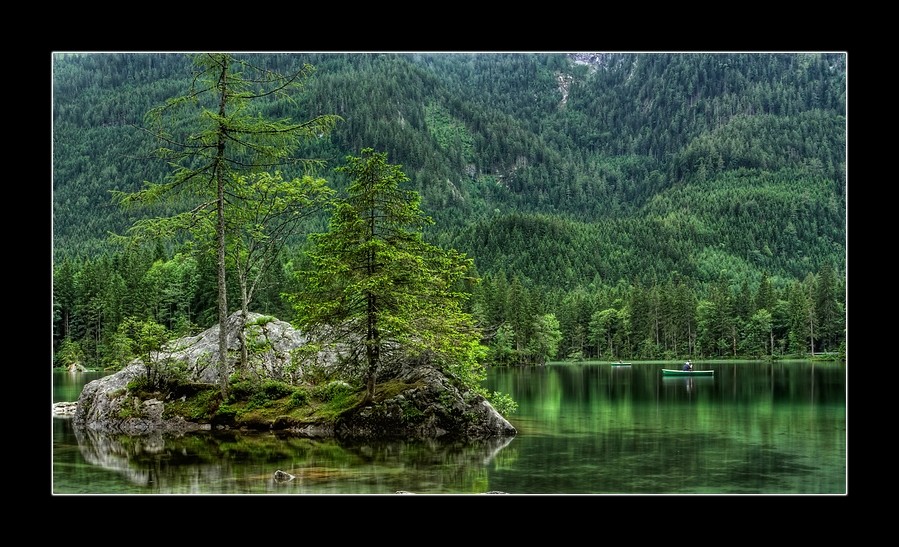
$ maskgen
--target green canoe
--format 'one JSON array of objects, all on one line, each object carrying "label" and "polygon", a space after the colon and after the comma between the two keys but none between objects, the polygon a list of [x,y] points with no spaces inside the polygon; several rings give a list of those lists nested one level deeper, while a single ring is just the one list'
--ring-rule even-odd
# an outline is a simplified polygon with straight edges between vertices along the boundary
[{"label": "green canoe", "polygon": [[678,369],[662,369],[662,374],[665,376],[709,376],[714,374],[714,370],[698,370],[686,371]]}]

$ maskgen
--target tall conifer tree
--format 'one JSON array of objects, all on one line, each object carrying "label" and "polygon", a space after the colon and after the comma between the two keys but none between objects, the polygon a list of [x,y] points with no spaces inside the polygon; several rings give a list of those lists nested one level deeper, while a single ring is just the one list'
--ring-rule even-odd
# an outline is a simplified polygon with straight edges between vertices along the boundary
[{"label": "tall conifer tree", "polygon": [[281,97],[290,100],[289,92],[311,75],[312,67],[306,64],[299,70],[286,75],[255,66],[247,59],[240,60],[228,53],[203,53],[195,56],[196,73],[188,93],[168,100],[164,105],[153,109],[147,114],[148,130],[162,143],[156,152],[171,166],[171,173],[164,182],[146,182],[141,190],[131,193],[117,193],[116,198],[124,205],[154,203],[176,195],[185,200],[188,210],[167,218],[155,218],[138,221],[131,229],[131,236],[156,238],[207,224],[214,225],[218,289],[217,306],[220,329],[217,365],[223,397],[227,392],[228,376],[227,359],[227,325],[228,311],[226,277],[226,202],[233,193],[232,187],[240,182],[238,174],[273,169],[294,162],[311,168],[321,162],[294,158],[293,154],[303,138],[321,136],[332,129],[338,118],[330,115],[317,116],[306,122],[294,122],[288,119],[270,120],[257,113],[255,101]]},{"label": "tall conifer tree", "polygon": [[480,342],[481,335],[470,315],[463,312],[462,305],[468,295],[460,290],[460,284],[471,272],[472,260],[453,250],[444,250],[424,241],[422,229],[433,221],[419,209],[420,197],[416,192],[400,188],[408,179],[399,166],[388,164],[386,154],[365,148],[360,157],[347,156],[348,165],[338,168],[352,179],[345,198],[338,200],[332,215],[328,232],[311,236],[315,247],[310,255],[314,270],[305,273],[306,290],[290,297],[296,309],[300,326],[316,333],[318,338],[337,347],[350,347],[350,362],[358,364],[365,387],[365,403],[373,398],[377,379],[383,367],[408,359],[433,363],[468,387],[477,389],[484,376],[482,362],[487,350]]}]

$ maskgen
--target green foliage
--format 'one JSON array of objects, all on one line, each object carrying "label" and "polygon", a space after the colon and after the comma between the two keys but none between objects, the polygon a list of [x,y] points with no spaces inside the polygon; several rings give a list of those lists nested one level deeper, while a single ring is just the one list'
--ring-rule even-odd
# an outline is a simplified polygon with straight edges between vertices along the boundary
[{"label": "green foliage", "polygon": [[294,389],[289,398],[289,408],[296,408],[304,406],[308,403],[310,396],[310,392],[306,389],[301,387]]},{"label": "green foliage", "polygon": [[319,385],[312,388],[311,393],[312,397],[323,402],[332,402],[336,400],[344,399],[354,391],[349,383],[342,381],[333,381],[326,384]]},{"label": "green foliage", "polygon": [[235,379],[231,381],[229,388],[229,401],[246,400],[257,396],[262,399],[271,400],[278,399],[288,395],[293,392],[293,387],[286,383],[271,379],[262,380],[250,379]]},{"label": "green foliage", "polygon": [[[169,384],[170,393],[165,404],[163,417],[170,419],[176,417],[182,417],[200,423],[207,423],[228,412],[222,409],[220,393],[215,387],[206,384],[198,385],[189,385],[185,384]],[[184,394],[179,398],[178,393]]]},{"label": "green foliage", "polygon": [[246,344],[249,354],[254,355],[259,355],[269,351],[272,347],[272,343],[265,334],[262,329],[265,323],[261,324],[256,324],[248,324],[246,328],[248,334],[246,337]]},{"label": "green foliage", "polygon": [[[280,266],[277,262],[283,250],[295,233],[301,230],[307,218],[315,214],[329,200],[333,193],[324,179],[306,175],[286,181],[279,170],[273,173],[253,173],[247,176],[240,175],[230,193],[225,212],[228,216],[231,228],[226,249],[228,264],[235,271],[240,291],[241,309],[248,313],[258,291],[268,281],[264,275],[270,270],[280,271]],[[246,368],[249,357],[245,351],[241,353],[241,368]],[[262,321],[250,326],[256,331],[266,323]],[[262,351],[257,347],[249,347],[250,351]]]},{"label": "green foliage", "polygon": [[298,388],[287,383],[271,379],[261,380],[235,379],[230,382],[227,403],[234,405],[239,402],[245,403],[242,411],[244,412],[260,408],[272,407],[278,401],[290,396],[292,405],[297,401],[305,399],[305,395],[299,395],[295,397]]},{"label": "green foliage", "polygon": [[276,321],[275,317],[264,315],[262,315],[251,321],[247,323],[247,326],[263,326],[269,323]]},{"label": "green foliage", "polygon": [[311,392],[313,398],[326,404],[316,410],[319,416],[335,418],[345,411],[356,406],[362,400],[357,391],[345,382],[339,381],[335,381],[324,385],[314,387]]},{"label": "green foliage", "polygon": [[229,387],[227,403],[231,403],[242,400],[248,399],[259,391],[259,382],[255,380],[243,379],[232,379]]},{"label": "green foliage", "polygon": [[290,395],[294,392],[294,388],[288,384],[274,380],[267,380],[262,383],[260,391],[267,397],[270,399],[278,399]]},{"label": "green foliage", "polygon": [[215,419],[222,422],[228,423],[232,423],[237,417],[238,412],[237,409],[227,404],[222,404],[217,408]]},{"label": "green foliage", "polygon": [[163,370],[170,361],[161,355],[164,347],[173,335],[163,326],[152,320],[140,320],[133,318],[128,318],[119,325],[119,335],[124,343],[126,348],[131,350],[145,366],[147,383],[152,390],[161,386]]},{"label": "green foliage", "polygon": [[528,350],[538,364],[542,364],[556,357],[562,334],[559,328],[559,322],[554,314],[548,313],[537,317],[534,321],[533,330],[533,334],[528,343]]},{"label": "green foliage", "polygon": [[474,159],[473,137],[461,121],[452,117],[445,107],[435,103],[425,108],[425,122],[429,132],[440,148],[459,155],[461,160],[468,162]]},{"label": "green foliage", "polygon": [[310,254],[314,269],[302,273],[304,288],[299,294],[289,295],[297,314],[297,323],[333,345],[350,343],[350,361],[363,363],[367,397],[372,397],[375,380],[384,362],[409,358],[431,360],[463,382],[475,385],[482,379],[479,360],[487,349],[480,346],[480,335],[469,315],[463,312],[461,304],[467,297],[459,285],[469,276],[473,261],[455,251],[447,251],[425,242],[422,233],[423,227],[434,222],[419,209],[420,198],[416,192],[399,188],[408,179],[398,166],[387,163],[387,154],[364,148],[361,157],[348,157],[344,170],[352,180],[345,198],[336,201],[328,233],[312,235],[314,247]]},{"label": "green foliage", "polygon": [[403,419],[407,421],[414,421],[424,416],[424,413],[409,400],[403,400],[401,404]]},{"label": "green foliage", "polygon": [[126,387],[128,391],[140,393],[150,390],[150,384],[146,376],[138,376],[132,380],[127,383]]},{"label": "green foliage", "polygon": [[[114,236],[113,240],[131,245],[173,238],[184,233],[216,249],[217,317],[219,324],[224,324],[228,314],[226,260],[229,248],[237,256],[231,258],[236,264],[243,308],[246,313],[258,276],[251,283],[248,278],[257,270],[263,270],[281,245],[281,239],[268,237],[272,230],[289,232],[296,210],[288,210],[295,204],[305,205],[305,199],[290,192],[294,187],[272,186],[266,174],[249,181],[241,175],[288,165],[316,166],[319,162],[292,156],[302,138],[316,138],[329,131],[337,121],[336,116],[319,116],[303,123],[269,119],[256,109],[257,98],[271,96],[290,99],[289,91],[313,70],[308,64],[293,74],[286,76],[226,53],[202,53],[193,56],[196,72],[187,93],[169,98],[163,105],[150,109],[145,117],[146,130],[157,140],[156,154],[170,169],[161,182],[146,181],[141,189],[133,192],[113,190],[114,201],[125,207],[153,205],[172,200],[181,206],[180,210],[166,216],[140,218],[129,228],[127,237]],[[227,388],[225,329],[219,336],[219,370],[223,395]],[[246,366],[247,356],[243,350],[240,363]],[[314,181],[309,183],[323,186],[323,181]],[[280,183],[280,172],[274,176]]]},{"label": "green foliage", "polygon": [[128,399],[124,404],[120,406],[118,411],[116,415],[120,419],[125,420],[131,418],[139,418],[141,415],[141,411],[139,406],[137,402],[132,400]]},{"label": "green foliage", "polygon": [[[323,352],[323,344],[313,341],[311,341],[291,351],[291,361],[288,367],[288,371],[303,379],[304,382],[313,385],[317,385],[332,381],[334,374],[333,370],[335,368],[329,363],[330,359]],[[322,362],[323,358],[327,362]]]},{"label": "green foliage", "polygon": [[[435,212],[440,233],[455,234],[473,218],[487,217],[493,210],[551,214],[600,225],[636,213],[658,193],[739,168],[798,168],[823,173],[835,185],[833,195],[844,203],[846,55],[837,53],[809,57],[798,54],[612,54],[597,56],[597,65],[588,69],[563,54],[492,54],[258,54],[234,57],[285,74],[294,74],[307,63],[317,69],[292,98],[309,112],[340,112],[347,122],[334,127],[330,138],[301,139],[299,157],[339,157],[370,142],[407,166],[427,208]],[[95,54],[54,58],[55,169],[59,170],[54,228],[58,250],[67,253],[93,244],[68,234],[121,232],[122,220],[110,228],[108,218],[123,215],[113,208],[81,215],[77,209],[101,202],[110,185],[129,184],[129,173],[148,172],[148,180],[162,180],[168,166],[143,162],[149,150],[148,134],[128,129],[149,109],[190,86],[192,56],[172,54]],[[271,95],[255,102],[254,111],[277,120],[298,111],[288,98]],[[457,247],[482,261],[480,248]],[[565,93],[560,87],[561,76],[570,77]],[[460,162],[464,158],[474,169],[468,172]],[[121,153],[124,146],[144,153]],[[300,174],[287,169],[288,178]]]},{"label": "green foliage", "polygon": [[495,334],[491,340],[487,351],[486,360],[489,363],[502,366],[518,362],[514,349],[514,333],[510,326],[504,324],[499,326]]},{"label": "green foliage", "polygon": [[491,404],[495,409],[498,412],[503,416],[507,418],[518,411],[518,403],[513,400],[511,396],[494,390],[489,396],[488,399]]},{"label": "green foliage", "polygon": [[55,355],[57,362],[62,366],[76,365],[84,362],[84,352],[81,348],[81,345],[76,341],[65,339],[60,346],[59,350]]}]

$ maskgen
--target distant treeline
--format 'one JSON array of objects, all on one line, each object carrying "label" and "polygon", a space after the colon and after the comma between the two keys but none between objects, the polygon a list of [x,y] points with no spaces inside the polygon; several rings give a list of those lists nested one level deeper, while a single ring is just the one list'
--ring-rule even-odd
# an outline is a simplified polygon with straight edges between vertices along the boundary
[{"label": "distant treeline", "polygon": [[[489,348],[488,363],[502,365],[543,362],[549,359],[649,359],[801,356],[823,352],[845,352],[845,283],[828,264],[821,271],[777,289],[766,274],[756,285],[745,281],[736,287],[724,275],[702,294],[689,287],[684,279],[641,279],[609,285],[591,283],[567,289],[542,287],[503,272],[486,275],[470,289],[472,296],[467,307],[484,334],[484,342]],[[155,250],[135,251],[79,260],[65,259],[54,268],[54,344],[76,351],[92,366],[120,366],[122,353],[119,325],[127,318],[156,321],[177,335],[193,334],[215,323],[216,284],[209,252],[182,252],[168,257],[161,247]],[[257,299],[255,311],[290,320],[293,312],[280,295],[296,291],[294,272],[305,259],[286,260],[283,267],[270,272]]]}]

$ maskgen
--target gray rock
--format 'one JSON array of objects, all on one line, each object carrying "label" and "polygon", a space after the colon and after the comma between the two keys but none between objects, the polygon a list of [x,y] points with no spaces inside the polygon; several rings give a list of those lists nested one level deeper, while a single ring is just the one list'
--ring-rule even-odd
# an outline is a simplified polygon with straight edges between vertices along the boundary
[{"label": "gray rock", "polygon": [[58,402],[53,404],[52,411],[53,416],[58,417],[73,417],[77,408],[77,402]]},{"label": "gray rock", "polygon": [[84,428],[100,432],[115,432],[138,435],[160,431],[181,433],[209,428],[208,424],[190,423],[182,417],[163,418],[164,403],[155,399],[143,401],[127,395],[127,384],[138,377],[145,375],[146,369],[141,363],[133,363],[124,369],[114,374],[90,382],[83,388],[72,419],[76,428]]},{"label": "gray rock", "polygon": [[445,375],[431,365],[405,366],[397,379],[411,386],[399,394],[378,404],[362,408],[344,415],[336,422],[336,437],[347,439],[366,440],[398,437],[423,439],[432,438],[483,438],[514,436],[516,429],[492,407],[485,398],[472,392],[463,392],[456,388]]},{"label": "gray rock", "polygon": [[[260,313],[248,313],[247,339],[262,337],[269,347],[258,359],[254,359],[254,372],[263,377],[294,383],[302,382],[302,370],[293,371],[287,366],[291,361],[290,351],[308,343],[308,338],[287,322],[271,318],[267,319]],[[167,352],[162,352],[160,358],[171,357],[185,362],[189,373],[193,381],[216,384],[219,378],[216,366],[219,357],[218,340],[220,326],[216,325],[198,335],[182,338],[169,344]],[[227,347],[229,352],[239,352],[240,348],[238,330],[241,320],[240,313],[236,312],[229,317],[227,324]],[[228,374],[233,373],[237,360],[232,358],[228,362],[230,366]]]},{"label": "gray rock", "polygon": [[273,475],[273,480],[276,482],[288,482],[294,479],[296,477],[289,473],[285,472],[281,470],[276,470]]}]

